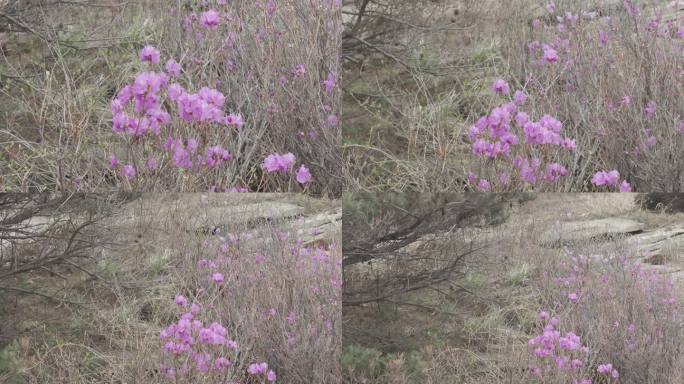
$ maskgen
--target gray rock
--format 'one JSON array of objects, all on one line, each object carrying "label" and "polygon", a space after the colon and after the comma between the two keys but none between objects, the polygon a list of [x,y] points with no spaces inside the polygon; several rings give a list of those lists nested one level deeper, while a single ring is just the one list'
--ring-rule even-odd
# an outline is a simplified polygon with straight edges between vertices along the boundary
[{"label": "gray rock", "polygon": [[206,219],[209,222],[213,222],[230,226],[239,225],[250,225],[263,222],[269,220],[276,220],[294,218],[301,215],[306,211],[303,207],[294,204],[271,201],[265,201],[265,202],[240,205],[214,207],[213,209],[205,211]]},{"label": "gray rock", "polygon": [[608,218],[595,220],[566,222],[561,222],[541,235],[539,244],[546,247],[557,247],[584,242],[594,239],[607,238],[624,235],[628,235],[641,232],[644,228],[644,224],[636,221],[622,218]]},{"label": "gray rock", "polygon": [[644,261],[653,264],[663,264],[668,255],[684,254],[684,227],[671,227],[669,228],[660,228],[643,232],[628,239],[629,244],[636,247],[637,251]]},{"label": "gray rock", "polygon": [[342,221],[342,212],[341,207],[335,210],[325,212],[303,219],[302,226],[305,229],[299,229],[298,234],[304,243],[305,244],[310,244],[319,241],[330,241],[339,240]]}]

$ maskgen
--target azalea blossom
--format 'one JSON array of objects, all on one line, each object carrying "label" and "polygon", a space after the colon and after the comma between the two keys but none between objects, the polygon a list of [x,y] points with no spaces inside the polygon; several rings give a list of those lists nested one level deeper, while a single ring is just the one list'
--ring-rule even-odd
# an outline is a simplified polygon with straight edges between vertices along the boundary
[{"label": "azalea blossom", "polygon": [[308,168],[303,165],[301,165],[296,175],[296,180],[301,184],[307,184],[311,181],[312,177],[310,172],[309,172]]},{"label": "azalea blossom", "polygon": [[153,64],[158,64],[160,60],[160,52],[154,47],[150,45],[146,45],[140,52],[140,60],[143,62],[149,62]]},{"label": "azalea blossom", "polygon": [[492,86],[492,90],[496,93],[502,95],[508,94],[510,92],[510,88],[508,84],[505,80],[501,79],[497,79],[493,84]]},{"label": "azalea blossom", "polygon": [[293,165],[296,159],[295,155],[291,153],[281,154],[275,153],[266,157],[260,166],[268,173],[272,173],[276,172],[285,173],[289,172]]}]

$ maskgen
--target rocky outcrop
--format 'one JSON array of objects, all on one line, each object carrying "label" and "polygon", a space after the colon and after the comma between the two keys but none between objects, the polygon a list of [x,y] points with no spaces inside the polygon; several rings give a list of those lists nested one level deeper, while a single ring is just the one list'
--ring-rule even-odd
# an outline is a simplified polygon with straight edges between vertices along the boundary
[{"label": "rocky outcrop", "polygon": [[628,239],[629,244],[635,246],[640,257],[647,263],[657,265],[661,265],[665,263],[667,257],[671,256],[675,256],[679,254],[684,254],[684,227],[669,227],[645,231]]},{"label": "rocky outcrop", "polygon": [[558,222],[555,227],[543,233],[540,239],[540,245],[547,247],[558,247],[604,238],[611,238],[639,233],[644,230],[644,224],[633,220],[621,218],[607,218],[595,220],[566,222]]}]

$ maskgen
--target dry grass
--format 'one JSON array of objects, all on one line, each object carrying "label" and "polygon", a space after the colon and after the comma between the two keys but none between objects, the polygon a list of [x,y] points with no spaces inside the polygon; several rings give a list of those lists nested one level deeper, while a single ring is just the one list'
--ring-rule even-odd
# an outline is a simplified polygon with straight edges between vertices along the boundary
[{"label": "dry grass", "polygon": [[[37,271],[20,277],[17,284],[42,290],[81,304],[48,301],[32,295],[3,295],[2,323],[15,325],[0,347],[0,381],[10,383],[158,383],[171,382],[164,377],[159,365],[162,361],[170,363],[159,337],[161,330],[178,321],[181,310],[172,301],[180,293],[204,308],[200,318],[207,325],[213,321],[223,324],[238,344],[240,353],[232,358],[231,379],[251,383],[245,370],[250,363],[265,361],[278,375],[278,381],[287,383],[335,382],[339,376],[336,357],[339,352],[339,285],[339,248],[339,225],[324,228],[321,234],[314,234],[304,219],[320,212],[338,209],[338,202],[308,199],[302,196],[270,195],[235,197],[231,199],[210,195],[166,195],[162,197],[147,195],[118,209],[99,226],[101,243],[90,255],[90,262],[79,265],[89,273],[66,267],[51,273]],[[198,267],[198,259],[220,259],[220,238],[210,233],[215,226],[220,227],[221,235],[240,234],[244,237],[239,247],[233,243],[225,254],[234,261],[219,268],[231,284],[219,289],[207,279],[210,271]],[[180,383],[209,383],[210,376],[196,375]],[[279,215],[276,207],[284,204],[298,209]],[[291,324],[284,319],[293,312],[295,319]],[[256,261],[257,254],[262,255],[263,261]]]}]

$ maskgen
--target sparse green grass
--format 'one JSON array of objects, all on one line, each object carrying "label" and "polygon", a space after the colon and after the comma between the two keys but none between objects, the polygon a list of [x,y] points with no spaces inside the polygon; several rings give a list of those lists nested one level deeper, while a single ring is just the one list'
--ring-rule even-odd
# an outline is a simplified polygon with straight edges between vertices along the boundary
[{"label": "sparse green grass", "polygon": [[525,263],[510,270],[508,277],[508,284],[515,286],[523,286],[527,284],[530,279],[529,275],[530,273],[529,269],[529,265]]},{"label": "sparse green grass", "polygon": [[14,363],[16,352],[16,346],[12,344],[8,344],[1,348],[0,349],[0,375],[4,374],[9,373]]},{"label": "sparse green grass", "polygon": [[343,351],[340,359],[342,367],[346,372],[372,379],[381,375],[384,371],[386,363],[386,359],[382,356],[381,352],[370,348],[366,348],[358,345],[348,345]]},{"label": "sparse green grass", "polygon": [[472,292],[479,293],[486,283],[485,276],[476,272],[467,272],[462,282],[463,287],[467,289]]}]

